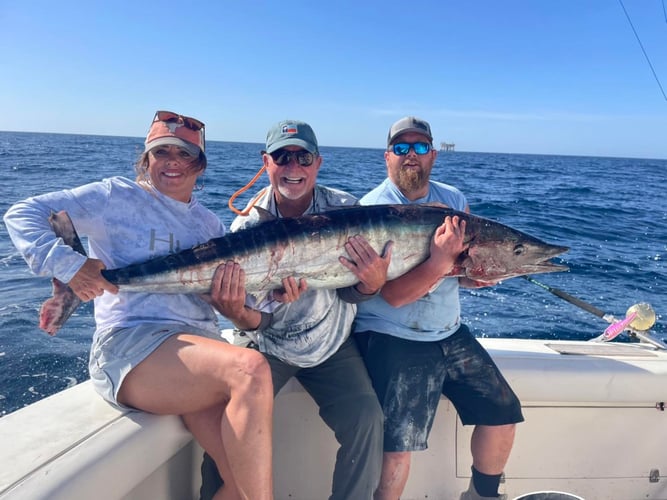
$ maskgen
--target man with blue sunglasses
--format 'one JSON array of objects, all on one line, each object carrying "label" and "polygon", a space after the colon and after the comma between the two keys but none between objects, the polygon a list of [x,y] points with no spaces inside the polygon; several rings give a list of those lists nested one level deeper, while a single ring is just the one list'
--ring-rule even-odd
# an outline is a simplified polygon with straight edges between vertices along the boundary
[{"label": "man with blue sunglasses", "polygon": [[[462,493],[461,500],[476,500],[507,497],[498,493],[500,479],[513,444],[516,423],[523,421],[520,402],[488,354],[460,318],[459,286],[476,287],[491,285],[464,278],[442,278],[449,272],[464,247],[465,222],[456,217],[447,217],[434,234],[428,259],[408,273],[386,283],[376,297],[359,305],[354,330],[385,416],[383,468],[379,487],[374,496],[375,500],[396,500],[401,496],[409,475],[411,452],[425,449],[441,393],[446,396],[456,408],[463,425],[475,425],[471,440],[472,476],[468,490]],[[388,135],[385,157],[388,177],[359,201],[362,205],[385,204],[441,203],[460,211],[470,212],[465,196],[455,187],[429,179],[438,153],[432,147],[433,139],[430,126],[426,121],[413,117],[405,117],[393,124]]]}]

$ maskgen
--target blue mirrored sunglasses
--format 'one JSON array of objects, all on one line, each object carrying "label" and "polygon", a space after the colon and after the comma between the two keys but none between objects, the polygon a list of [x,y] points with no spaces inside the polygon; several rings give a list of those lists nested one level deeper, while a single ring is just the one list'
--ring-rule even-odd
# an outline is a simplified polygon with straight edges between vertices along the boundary
[{"label": "blue mirrored sunglasses", "polygon": [[431,145],[426,142],[416,142],[414,143],[397,143],[392,145],[391,147],[394,154],[399,156],[403,156],[408,154],[411,147],[417,155],[423,155],[431,151]]}]

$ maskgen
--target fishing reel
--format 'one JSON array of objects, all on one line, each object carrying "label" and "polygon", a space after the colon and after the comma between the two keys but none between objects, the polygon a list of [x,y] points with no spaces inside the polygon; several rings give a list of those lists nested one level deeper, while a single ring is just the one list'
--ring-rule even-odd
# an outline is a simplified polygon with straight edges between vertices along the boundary
[{"label": "fishing reel", "polygon": [[653,327],[656,321],[656,314],[651,305],[647,303],[638,303],[629,308],[626,313],[626,317],[635,316],[631,321],[629,325],[631,328],[642,331],[646,331]]},{"label": "fishing reel", "polygon": [[637,338],[641,342],[648,343],[659,349],[667,350],[667,344],[661,340],[654,337],[649,331],[654,325],[656,321],[656,314],[651,305],[647,303],[636,303],[627,310],[625,318],[620,320],[590,304],[560,289],[546,285],[529,276],[525,275],[521,277],[562,299],[605,320],[610,324],[601,335],[590,340],[594,342],[608,342],[624,331],[628,332],[631,337]]},{"label": "fishing reel", "polygon": [[656,319],[656,313],[650,304],[646,303],[638,303],[631,306],[626,312],[625,318],[619,320],[612,315],[606,314],[602,318],[608,322],[611,323],[600,336],[591,340],[596,341],[608,342],[612,340],[624,331],[627,331],[631,337],[637,338],[642,342],[648,342],[659,348],[667,349],[667,345],[661,341],[653,338],[648,331],[655,325]]}]

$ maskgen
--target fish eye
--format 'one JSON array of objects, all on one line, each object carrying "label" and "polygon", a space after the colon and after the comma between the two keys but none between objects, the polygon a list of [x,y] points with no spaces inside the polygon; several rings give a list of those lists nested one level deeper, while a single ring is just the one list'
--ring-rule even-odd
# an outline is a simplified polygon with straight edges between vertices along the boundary
[{"label": "fish eye", "polygon": [[518,244],[516,245],[515,246],[513,252],[515,256],[518,256],[524,253],[525,248],[524,247],[522,244]]}]

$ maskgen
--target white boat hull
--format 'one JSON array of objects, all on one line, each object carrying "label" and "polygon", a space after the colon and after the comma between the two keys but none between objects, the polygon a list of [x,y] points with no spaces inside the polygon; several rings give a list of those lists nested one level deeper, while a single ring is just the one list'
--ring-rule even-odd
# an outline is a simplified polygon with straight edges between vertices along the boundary
[{"label": "white boat hull", "polygon": [[[481,339],[521,399],[526,420],[518,426],[514,448],[505,472],[507,481],[501,486],[510,498],[541,490],[568,492],[589,500],[667,499],[667,416],[661,406],[667,399],[667,352],[640,345],[533,340]],[[117,412],[95,395],[89,381],[0,418],[0,499],[181,499],[198,498],[202,452],[177,418]],[[306,500],[328,498],[337,443],[318,415],[316,405],[296,381],[291,381],[276,399],[274,421],[275,499]],[[411,473],[403,499],[456,499],[469,483],[471,459],[469,445],[472,428],[462,426],[450,402],[442,398],[426,451],[414,453]]]}]

